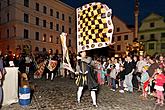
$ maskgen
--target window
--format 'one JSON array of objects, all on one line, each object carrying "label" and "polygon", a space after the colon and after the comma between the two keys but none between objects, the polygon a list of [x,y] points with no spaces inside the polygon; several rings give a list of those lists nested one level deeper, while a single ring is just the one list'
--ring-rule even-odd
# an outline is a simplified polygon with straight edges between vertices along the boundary
[{"label": "window", "polygon": [[66,15],[62,14],[62,20],[65,20],[65,16]]},{"label": "window", "polygon": [[50,9],[50,16],[53,16],[53,9]]},{"label": "window", "polygon": [[165,38],[165,32],[163,33],[161,33],[161,37],[164,38]]},{"label": "window", "polygon": [[63,25],[62,28],[62,32],[66,31],[65,30]]},{"label": "window", "polygon": [[69,47],[71,47],[71,39],[69,39]]},{"label": "window", "polygon": [[39,3],[36,3],[36,11],[39,11]]},{"label": "window", "polygon": [[69,23],[71,23],[71,17],[69,15]]},{"label": "window", "polygon": [[43,37],[42,41],[45,42],[46,42],[46,34],[44,34]]},{"label": "window", "polygon": [[43,13],[47,14],[45,13],[47,13],[47,9],[46,6],[43,6]]},{"label": "window", "polygon": [[116,31],[119,32],[120,30],[119,26]]},{"label": "window", "polygon": [[117,41],[121,41],[121,36],[117,36]]},{"label": "window", "polygon": [[124,35],[124,40],[128,40],[128,35]]},{"label": "window", "polygon": [[56,24],[56,31],[59,31],[59,24]]},{"label": "window", "polygon": [[152,21],[152,23],[150,23],[150,27],[155,27],[155,25]]},{"label": "window", "polygon": [[29,38],[29,31],[26,29],[24,29],[24,38],[27,39]]},{"label": "window", "polygon": [[151,34],[150,36],[150,40],[155,40],[155,34]]},{"label": "window", "polygon": [[43,20],[43,27],[46,27],[46,20]]},{"label": "window", "polygon": [[24,22],[29,23],[29,15],[24,13]]},{"label": "window", "polygon": [[9,38],[9,29],[7,29],[7,38]]},{"label": "window", "polygon": [[35,40],[39,40],[39,32],[36,32],[35,35]]},{"label": "window", "polygon": [[69,34],[71,34],[71,28],[69,28]]},{"label": "window", "polygon": [[115,41],[115,37],[113,35],[112,40],[113,43]]},{"label": "window", "polygon": [[39,25],[39,19],[40,18],[36,17],[36,25],[40,26]]},{"label": "window", "polygon": [[59,18],[59,12],[57,10],[56,14],[56,18],[60,19]]},{"label": "window", "polygon": [[161,49],[165,49],[165,43],[161,43]]},{"label": "window", "polygon": [[120,51],[121,49],[121,45],[117,45],[117,51]]},{"label": "window", "polygon": [[53,29],[53,22],[50,22],[50,29]]},{"label": "window", "polygon": [[7,13],[7,22],[9,22],[9,13]]},{"label": "window", "polygon": [[0,12],[1,10],[1,2],[0,4]]},{"label": "window", "polygon": [[24,6],[29,7],[29,0],[24,0]]},{"label": "window", "polygon": [[140,38],[140,40],[143,40],[144,39],[144,35],[141,35]]},{"label": "window", "polygon": [[149,45],[149,49],[154,49],[154,43],[150,43]]},{"label": "window", "polygon": [[60,43],[59,42],[59,38],[57,36],[56,40],[56,44]]},{"label": "window", "polygon": [[13,29],[14,37],[16,37],[16,27],[14,25]]},{"label": "window", "polygon": [[10,4],[10,0],[7,0],[7,6],[11,5]]},{"label": "window", "polygon": [[53,36],[50,36],[49,38],[49,42],[51,42],[52,44],[53,40]]}]

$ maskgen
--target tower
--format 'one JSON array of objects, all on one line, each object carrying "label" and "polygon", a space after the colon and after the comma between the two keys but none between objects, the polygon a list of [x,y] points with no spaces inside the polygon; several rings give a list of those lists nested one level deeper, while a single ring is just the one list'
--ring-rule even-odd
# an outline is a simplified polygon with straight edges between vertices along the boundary
[{"label": "tower", "polygon": [[135,31],[134,38],[137,39],[138,35],[138,23],[139,9],[139,0],[135,0],[134,13],[134,17],[135,17],[134,21],[135,25],[134,23],[135,27]]}]

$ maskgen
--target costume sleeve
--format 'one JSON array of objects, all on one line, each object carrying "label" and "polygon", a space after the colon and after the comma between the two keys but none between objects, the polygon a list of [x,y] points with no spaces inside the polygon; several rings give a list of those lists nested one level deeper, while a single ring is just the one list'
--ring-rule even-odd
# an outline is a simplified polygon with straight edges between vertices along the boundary
[{"label": "costume sleeve", "polygon": [[90,57],[86,57],[88,58],[84,58],[81,60],[87,63],[87,64],[92,63],[92,58]]}]

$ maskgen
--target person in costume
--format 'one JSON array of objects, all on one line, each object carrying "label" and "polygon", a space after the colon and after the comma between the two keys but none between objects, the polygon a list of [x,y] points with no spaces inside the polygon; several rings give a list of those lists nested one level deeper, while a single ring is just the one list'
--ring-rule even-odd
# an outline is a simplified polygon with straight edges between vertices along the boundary
[{"label": "person in costume", "polygon": [[79,53],[81,54],[80,55],[81,57],[78,56],[77,58],[78,60],[78,64],[76,68],[78,75],[76,82],[76,83],[78,87],[77,96],[77,100],[79,104],[80,102],[82,93],[84,86],[88,86],[88,88],[91,92],[92,102],[93,100],[93,106],[97,107],[96,100],[96,92],[98,89],[98,85],[96,81],[96,77],[93,70],[94,62],[95,61],[92,61],[91,57],[87,57],[86,54],[86,53],[87,52],[83,51]]},{"label": "person in costume", "polygon": [[48,63],[46,69],[46,79],[48,80],[49,79],[49,75],[51,75],[50,81],[51,79],[51,82],[54,78],[54,75],[56,71],[57,61],[55,58],[55,56],[50,56],[50,59],[49,57]]}]

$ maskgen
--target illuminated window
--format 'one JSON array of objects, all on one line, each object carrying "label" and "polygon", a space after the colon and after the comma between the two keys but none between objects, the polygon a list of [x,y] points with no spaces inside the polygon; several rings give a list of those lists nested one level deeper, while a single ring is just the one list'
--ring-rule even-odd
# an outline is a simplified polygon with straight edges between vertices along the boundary
[{"label": "illuminated window", "polygon": [[42,41],[45,42],[46,42],[46,34],[44,34],[43,37]]},{"label": "illuminated window", "polygon": [[50,36],[49,38],[49,42],[51,42],[52,44],[53,40],[53,36]]}]

